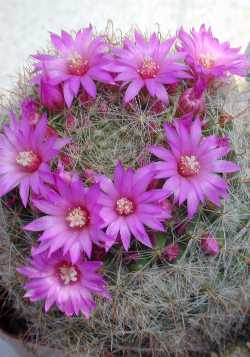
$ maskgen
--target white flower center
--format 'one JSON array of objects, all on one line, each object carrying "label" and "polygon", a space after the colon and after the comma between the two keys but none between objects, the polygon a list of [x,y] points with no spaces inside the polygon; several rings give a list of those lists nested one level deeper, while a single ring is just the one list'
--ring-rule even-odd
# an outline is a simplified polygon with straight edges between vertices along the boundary
[{"label": "white flower center", "polygon": [[213,67],[215,63],[215,61],[212,55],[208,54],[201,54],[199,57],[199,63],[205,67],[205,68],[209,69]]},{"label": "white flower center", "polygon": [[183,155],[185,156],[181,156],[178,166],[178,170],[179,174],[185,177],[189,177],[197,175],[200,171],[200,165],[196,156],[194,155],[189,156],[187,155]]},{"label": "white flower center", "polygon": [[68,62],[68,68],[69,72],[71,75],[82,76],[86,73],[89,67],[89,65],[88,60],[83,60],[83,59],[79,53],[75,51],[70,56]]},{"label": "white flower center", "polygon": [[59,276],[64,285],[68,285],[71,283],[77,282],[79,278],[79,273],[77,268],[73,265],[69,265],[68,263],[65,263],[59,267],[58,270]]},{"label": "white flower center", "polygon": [[16,157],[16,163],[28,171],[31,172],[35,171],[39,166],[41,161],[37,154],[35,153],[31,150],[27,151],[23,151],[18,153]]},{"label": "white flower center", "polygon": [[132,213],[134,212],[134,203],[128,199],[124,197],[121,197],[116,203],[116,210],[119,215],[123,216],[127,216]]},{"label": "white flower center", "polygon": [[69,227],[74,228],[82,228],[87,225],[88,221],[88,212],[80,207],[75,208],[71,209],[66,217],[66,221],[68,222]]},{"label": "white flower center", "polygon": [[141,66],[137,71],[141,76],[144,79],[155,78],[158,73],[159,69],[159,65],[154,61],[150,58],[151,59],[144,59],[144,60]]}]

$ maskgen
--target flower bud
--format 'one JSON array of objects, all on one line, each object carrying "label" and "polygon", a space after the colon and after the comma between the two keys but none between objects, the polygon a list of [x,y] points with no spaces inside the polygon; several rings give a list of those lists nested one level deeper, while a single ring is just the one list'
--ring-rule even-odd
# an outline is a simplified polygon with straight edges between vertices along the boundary
[{"label": "flower bud", "polygon": [[93,101],[93,99],[86,91],[82,90],[79,95],[78,97],[80,104],[84,106],[88,106],[92,105]]},{"label": "flower bud", "polygon": [[94,170],[90,169],[85,169],[84,172],[84,176],[87,181],[92,184],[94,184],[96,181],[96,177],[97,173]]},{"label": "flower bud", "polygon": [[109,109],[107,101],[103,99],[99,104],[98,108],[100,112],[101,113],[105,116],[108,112]]},{"label": "flower bud", "polygon": [[57,131],[53,128],[49,126],[48,125],[46,133],[46,137],[49,138],[55,136],[59,137],[58,136],[58,135]]},{"label": "flower bud", "polygon": [[166,109],[166,104],[165,104],[161,101],[160,100],[156,100],[153,104],[151,108],[151,112],[155,114],[159,114],[163,113]]},{"label": "flower bud", "polygon": [[178,243],[174,243],[166,246],[164,250],[163,255],[167,261],[168,260],[170,262],[175,262],[180,253],[180,248]]},{"label": "flower bud", "polygon": [[76,119],[70,112],[67,116],[66,121],[66,127],[69,129],[74,128],[76,124]]},{"label": "flower bud", "polygon": [[54,111],[59,111],[63,109],[65,103],[62,91],[59,85],[51,85],[47,79],[46,78],[42,78],[40,82],[40,97],[42,105],[49,110]]},{"label": "flower bud", "polygon": [[214,256],[218,255],[219,251],[219,245],[217,241],[212,234],[207,234],[203,236],[201,240],[201,248],[204,253],[209,255]]},{"label": "flower bud", "polygon": [[35,126],[38,122],[41,116],[39,112],[39,106],[37,102],[31,97],[27,97],[22,101],[21,106],[22,116],[27,119],[30,125]]},{"label": "flower bud", "polygon": [[178,107],[178,112],[181,114],[190,113],[191,111],[194,115],[204,111],[205,105],[204,100],[204,96],[201,94],[200,96],[196,96],[195,92],[193,88],[189,88],[184,91],[179,100]]},{"label": "flower bud", "polygon": [[177,94],[178,88],[178,84],[176,83],[172,83],[174,84],[169,84],[166,86],[167,90],[167,93],[171,96],[173,96]]},{"label": "flower bud", "polygon": [[64,166],[68,169],[72,166],[73,166],[73,163],[71,157],[65,153],[62,153],[60,156],[61,161]]}]

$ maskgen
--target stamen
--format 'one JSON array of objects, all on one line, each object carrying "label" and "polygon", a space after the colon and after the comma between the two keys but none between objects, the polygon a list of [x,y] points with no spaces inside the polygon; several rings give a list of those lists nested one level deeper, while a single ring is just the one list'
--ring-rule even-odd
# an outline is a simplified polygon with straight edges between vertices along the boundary
[{"label": "stamen", "polygon": [[78,76],[82,76],[88,71],[89,65],[88,60],[83,60],[83,59],[79,53],[75,51],[76,52],[73,52],[69,58],[68,64],[68,68],[69,74]]},{"label": "stamen", "polygon": [[141,66],[137,71],[141,76],[144,80],[145,79],[155,78],[158,73],[159,69],[159,65],[154,61],[150,58],[151,59],[145,59]]},{"label": "stamen", "polygon": [[78,207],[70,210],[68,216],[67,214],[66,220],[71,228],[82,228],[86,226],[88,222],[88,212],[80,207]]},{"label": "stamen", "polygon": [[31,150],[27,151],[25,151],[19,152],[17,156],[16,157],[16,163],[29,172],[33,172],[37,170],[37,169],[40,165],[41,161],[38,155]]},{"label": "stamen", "polygon": [[128,199],[124,197],[121,197],[116,203],[116,210],[119,215],[123,216],[127,216],[134,212],[134,203]]},{"label": "stamen", "polygon": [[180,161],[178,165],[178,173],[184,177],[189,177],[197,175],[200,171],[200,165],[198,161],[196,156],[192,155],[191,156],[185,155],[186,156],[181,156]]},{"label": "stamen", "polygon": [[69,285],[69,284],[77,282],[79,279],[79,271],[76,266],[70,264],[66,262],[63,263],[63,264],[59,266],[58,271],[58,273],[59,277],[64,284],[65,285]]}]

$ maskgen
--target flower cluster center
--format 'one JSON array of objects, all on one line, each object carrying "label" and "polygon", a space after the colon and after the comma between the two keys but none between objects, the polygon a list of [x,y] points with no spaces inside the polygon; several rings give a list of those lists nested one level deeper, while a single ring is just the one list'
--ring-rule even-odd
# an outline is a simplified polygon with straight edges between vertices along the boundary
[{"label": "flower cluster center", "polygon": [[118,200],[117,199],[116,206],[116,210],[119,215],[123,216],[127,216],[133,213],[134,211],[134,203],[125,197],[123,197]]},{"label": "flower cluster center", "polygon": [[68,63],[68,68],[69,74],[79,76],[83,76],[88,70],[89,69],[89,65],[88,60],[84,60],[78,52],[73,52],[70,57]]},{"label": "flower cluster center", "polygon": [[151,59],[145,59],[142,64],[140,68],[137,70],[139,74],[140,74],[143,79],[146,79],[155,78],[158,73],[159,69],[159,65],[154,61]]},{"label": "flower cluster center", "polygon": [[200,171],[200,165],[196,156],[192,155],[191,156],[185,155],[183,156],[181,156],[178,166],[178,171],[181,176],[185,177],[189,177],[197,175]]},{"label": "flower cluster center", "polygon": [[204,66],[205,68],[209,69],[213,67],[215,63],[215,62],[212,56],[208,54],[204,54],[206,55],[200,55],[199,60],[200,64]]},{"label": "flower cluster center", "polygon": [[17,154],[16,159],[16,163],[29,172],[34,172],[40,165],[41,161],[38,155],[31,150],[27,151],[22,151]]},{"label": "flower cluster center", "polygon": [[66,217],[66,221],[68,222],[69,227],[74,228],[82,228],[86,226],[88,222],[88,212],[80,207],[76,207],[76,208],[71,209]]},{"label": "flower cluster center", "polygon": [[66,262],[63,263],[63,264],[58,267],[58,274],[60,279],[64,284],[65,285],[69,285],[69,284],[77,282],[79,279],[79,271],[76,266],[72,265]]}]

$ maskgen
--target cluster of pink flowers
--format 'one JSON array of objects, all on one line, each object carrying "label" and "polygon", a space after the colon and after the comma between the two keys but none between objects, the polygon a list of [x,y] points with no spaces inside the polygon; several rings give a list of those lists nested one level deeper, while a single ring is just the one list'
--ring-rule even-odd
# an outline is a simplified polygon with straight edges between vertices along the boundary
[{"label": "cluster of pink flowers", "polygon": [[[196,214],[200,206],[209,200],[218,207],[228,194],[228,184],[222,175],[240,170],[236,164],[222,158],[230,152],[229,142],[213,135],[204,137],[200,115],[205,109],[204,93],[217,80],[223,81],[230,74],[245,75],[249,65],[244,55],[239,54],[239,49],[231,48],[228,43],[220,43],[203,24],[197,33],[194,29],[190,35],[182,29],[175,36],[162,42],[154,32],[148,40],[139,32],[134,33],[134,40],[125,38],[122,47],[113,47],[103,36],[94,36],[91,26],[78,32],[74,38],[63,30],[60,37],[51,33],[51,40],[56,50],[54,54],[35,54],[34,76],[30,82],[37,87],[40,103],[28,97],[22,104],[20,119],[10,112],[10,124],[5,124],[0,137],[0,197],[18,187],[22,203],[26,207],[29,202],[42,214],[23,228],[29,231],[42,232],[38,239],[39,244],[33,247],[28,265],[17,270],[28,278],[25,296],[32,301],[44,300],[46,312],[54,304],[68,316],[82,312],[87,319],[95,307],[93,293],[109,299],[107,284],[100,274],[101,261],[92,261],[94,247],[99,247],[108,252],[113,245],[121,242],[126,252],[130,249],[132,238],[147,247],[153,247],[152,232],[166,232],[165,221],[171,218],[171,205],[186,206],[189,219]],[[151,146],[146,149],[153,155],[151,164],[137,168],[126,168],[118,161],[112,179],[87,169],[84,181],[76,172],[67,172],[60,160],[56,170],[52,170],[52,162],[59,154],[62,148],[71,142],[70,138],[61,138],[50,128],[45,114],[41,114],[39,105],[50,111],[61,111],[66,104],[69,109],[82,94],[95,99],[97,92],[97,83],[103,83],[119,89],[126,104],[144,92],[167,106],[172,85],[183,85],[178,109],[183,117],[173,120],[173,125],[165,124],[166,142],[164,146]],[[202,238],[201,248],[205,253],[216,256],[219,251],[216,239],[210,235]],[[180,253],[180,247],[175,243],[166,247],[164,254],[168,262],[174,262]]]}]

